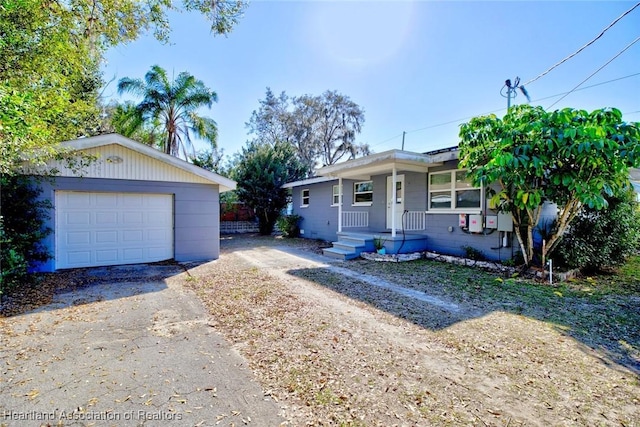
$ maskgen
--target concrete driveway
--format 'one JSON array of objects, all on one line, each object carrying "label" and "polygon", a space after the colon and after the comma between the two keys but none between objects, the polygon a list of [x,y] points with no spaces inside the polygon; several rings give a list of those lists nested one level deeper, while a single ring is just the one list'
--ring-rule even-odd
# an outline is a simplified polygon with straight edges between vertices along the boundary
[{"label": "concrete driveway", "polygon": [[85,426],[193,426],[236,425],[277,426],[284,422],[278,404],[266,395],[253,378],[246,361],[209,325],[208,315],[198,298],[181,284],[190,278],[181,267],[173,265],[139,265],[84,270],[83,274],[101,279],[84,289],[56,296],[52,303],[33,312],[0,320],[0,426],[38,426],[42,425]]}]

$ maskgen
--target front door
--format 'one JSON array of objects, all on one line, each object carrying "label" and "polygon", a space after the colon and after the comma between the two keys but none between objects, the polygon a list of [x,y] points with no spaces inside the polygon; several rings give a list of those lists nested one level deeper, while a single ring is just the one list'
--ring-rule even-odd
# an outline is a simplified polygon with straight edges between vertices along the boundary
[{"label": "front door", "polygon": [[393,187],[392,176],[387,176],[387,196],[386,225],[388,229],[392,229],[392,209],[395,209],[395,227],[398,231],[402,229],[402,216],[404,212],[404,175],[396,175],[396,181],[395,192]]}]

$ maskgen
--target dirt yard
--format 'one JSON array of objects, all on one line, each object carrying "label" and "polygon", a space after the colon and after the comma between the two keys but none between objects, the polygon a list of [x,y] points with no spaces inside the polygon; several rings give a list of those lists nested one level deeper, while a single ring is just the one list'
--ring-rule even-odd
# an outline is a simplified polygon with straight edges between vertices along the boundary
[{"label": "dirt yard", "polygon": [[[211,274],[202,275],[192,268],[190,285],[207,305],[216,327],[246,357],[267,394],[279,401],[289,425],[420,426],[640,426],[640,378],[634,364],[640,361],[634,346],[626,352],[624,339],[612,337],[613,344],[622,349],[620,354],[588,340],[588,331],[571,332],[567,322],[545,320],[539,310],[560,310],[541,297],[538,308],[535,301],[519,299],[516,284],[510,297],[501,302],[501,293],[486,297],[492,281],[501,279],[467,268],[463,277],[458,269],[431,271],[428,263],[403,263],[403,288],[415,287],[414,294],[393,291],[393,275],[384,273],[400,267],[370,261],[334,262],[319,258],[313,242],[237,237],[222,239],[222,254]],[[635,338],[638,323],[629,326]],[[628,303],[638,305],[637,296]]]}]

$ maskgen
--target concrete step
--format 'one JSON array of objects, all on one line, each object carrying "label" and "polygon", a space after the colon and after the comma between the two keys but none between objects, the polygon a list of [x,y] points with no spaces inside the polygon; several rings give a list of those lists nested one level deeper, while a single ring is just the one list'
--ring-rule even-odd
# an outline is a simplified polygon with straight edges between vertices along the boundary
[{"label": "concrete step", "polygon": [[347,260],[357,258],[359,254],[351,251],[333,247],[331,248],[327,248],[323,249],[323,255],[334,258],[343,260]]},{"label": "concrete step", "polygon": [[367,239],[363,237],[352,236],[344,235],[339,235],[338,237],[338,241],[342,243],[346,243],[351,244],[357,246],[365,246],[367,242]]},{"label": "concrete step", "polygon": [[365,245],[363,244],[359,244],[352,242],[347,242],[340,240],[336,242],[332,242],[333,247],[335,248],[342,249],[346,251],[350,251],[355,253],[359,253],[365,249]]}]

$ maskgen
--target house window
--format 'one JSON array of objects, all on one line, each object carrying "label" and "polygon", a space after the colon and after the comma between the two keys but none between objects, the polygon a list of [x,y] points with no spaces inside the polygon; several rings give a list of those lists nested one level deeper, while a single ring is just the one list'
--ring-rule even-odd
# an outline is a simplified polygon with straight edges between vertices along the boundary
[{"label": "house window", "polygon": [[358,182],[354,183],[354,204],[364,204],[371,205],[373,198],[373,185],[372,181],[365,181],[363,182]]},{"label": "house window", "polygon": [[474,187],[467,175],[467,170],[452,170],[450,171],[433,173],[429,174],[429,208],[434,210],[441,209],[449,210],[471,208],[481,208],[481,188]]},{"label": "house window", "polygon": [[309,205],[310,197],[310,190],[308,189],[304,189],[302,190],[301,191],[301,206],[303,206],[304,207]]},{"label": "house window", "polygon": [[333,185],[332,190],[332,206],[338,206],[340,202],[340,196],[339,185]]}]

